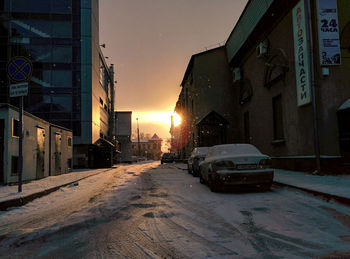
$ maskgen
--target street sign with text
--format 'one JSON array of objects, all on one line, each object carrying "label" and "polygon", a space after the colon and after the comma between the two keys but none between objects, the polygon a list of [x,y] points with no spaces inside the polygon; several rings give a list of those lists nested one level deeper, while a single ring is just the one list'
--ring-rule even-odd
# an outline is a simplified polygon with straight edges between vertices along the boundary
[{"label": "street sign with text", "polygon": [[28,96],[28,82],[24,82],[24,83],[11,84],[10,87],[10,97],[11,97]]}]

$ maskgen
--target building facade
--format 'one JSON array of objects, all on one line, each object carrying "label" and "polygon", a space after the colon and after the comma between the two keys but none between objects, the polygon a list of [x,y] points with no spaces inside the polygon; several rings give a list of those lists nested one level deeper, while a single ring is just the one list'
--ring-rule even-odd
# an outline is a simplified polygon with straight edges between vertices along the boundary
[{"label": "building facade", "polygon": [[130,111],[117,111],[119,112],[115,112],[115,127],[116,133],[115,131],[116,138],[118,142],[118,152],[115,159],[117,163],[128,163],[132,162],[132,155],[133,151],[132,150],[131,133],[132,123],[131,124],[132,118],[132,112]]},{"label": "building facade", "polygon": [[0,14],[1,18],[0,33],[1,54],[0,59],[0,80],[2,88],[0,92],[0,102],[17,105],[17,98],[9,98],[8,93],[9,82],[6,72],[6,63],[14,56],[25,56],[33,62],[33,71],[29,86],[28,96],[24,98],[24,109],[32,114],[57,125],[73,130],[74,138],[74,166],[81,167],[111,166],[111,155],[102,163],[95,163],[101,160],[98,154],[109,154],[114,147],[113,131],[114,123],[114,73],[113,66],[107,66],[99,44],[99,19],[98,0],[65,0],[61,1],[47,0],[32,0],[28,1],[18,0],[5,0],[0,3]]},{"label": "building facade", "polygon": [[132,140],[132,144],[133,156],[142,157],[143,157],[148,160],[160,160],[162,152],[161,149],[162,143],[162,139],[157,136],[159,135],[155,134],[149,139],[143,139],[137,140],[139,139],[134,139]]},{"label": "building facade", "polygon": [[[288,4],[277,1],[249,1],[249,2],[239,21],[230,36],[226,44],[229,61],[232,70],[238,70],[241,76],[233,85],[240,88],[240,119],[238,124],[241,131],[241,141],[248,141],[273,157],[275,167],[312,171],[317,169],[316,158],[320,157],[321,170],[335,172],[348,170],[344,164],[349,162],[348,149],[349,126],[345,121],[349,121],[349,115],[346,103],[350,96],[349,85],[350,58],[349,47],[350,6],[348,2],[342,0],[326,1],[327,8],[321,9],[325,1],[320,0],[304,1],[288,1]],[[333,29],[338,31],[339,40],[334,40],[333,45],[339,45],[339,54],[341,62],[337,61],[332,64],[326,64],[322,61],[324,40],[321,40],[326,23],[333,24]],[[327,11],[336,15],[331,20],[327,21]],[[254,23],[247,24],[247,20],[252,19],[254,13],[255,17]],[[245,32],[242,37],[241,31]]]},{"label": "building facade", "polygon": [[[228,63],[232,74],[232,82],[230,87],[234,90],[234,97],[229,97],[233,105],[230,111],[234,113],[234,120],[227,119],[234,128],[232,140],[237,143],[251,143],[273,158],[273,167],[295,170],[312,171],[319,169],[326,172],[348,172],[350,157],[350,128],[349,124],[350,106],[350,93],[349,88],[350,72],[350,6],[347,0],[294,0],[290,1],[264,0],[250,0],[230,35],[225,45]],[[182,107],[185,92],[181,92],[177,105]],[[196,101],[207,105],[208,100],[203,98]],[[214,98],[210,102],[215,103],[218,98]]]},{"label": "building facade", "polygon": [[194,148],[200,146],[211,146],[219,144],[231,143],[238,141],[235,127],[234,126],[236,111],[234,105],[234,100],[236,98],[235,90],[232,86],[232,77],[227,61],[226,48],[224,46],[213,49],[193,55],[190,60],[183,78],[181,85],[182,88],[175,110],[182,118],[182,123],[177,127],[173,126],[171,130],[172,140],[172,151],[177,150],[181,158],[187,158]]},{"label": "building facade", "polygon": [[[51,124],[29,113],[24,112],[23,117],[23,122],[24,126],[23,131],[23,161],[23,170],[22,177],[23,181],[28,181],[70,172],[72,168],[73,144],[73,136],[72,131],[56,125]],[[18,179],[19,134],[19,113],[18,108],[8,104],[0,104],[0,184],[5,184],[16,183]]]}]

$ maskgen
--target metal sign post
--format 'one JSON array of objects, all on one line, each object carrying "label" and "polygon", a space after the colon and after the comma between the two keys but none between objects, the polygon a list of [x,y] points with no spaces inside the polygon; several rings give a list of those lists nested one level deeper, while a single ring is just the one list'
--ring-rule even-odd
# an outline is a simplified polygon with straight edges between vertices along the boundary
[{"label": "metal sign post", "polygon": [[18,84],[10,84],[10,97],[19,97],[19,141],[18,164],[18,192],[22,192],[22,185],[23,163],[23,125],[24,127],[23,118],[23,96],[27,96],[28,92],[28,82],[30,79],[32,73],[33,67],[31,62],[28,58],[19,56],[21,57],[16,57],[12,58],[8,64],[7,69],[8,75],[11,82],[14,82]]}]

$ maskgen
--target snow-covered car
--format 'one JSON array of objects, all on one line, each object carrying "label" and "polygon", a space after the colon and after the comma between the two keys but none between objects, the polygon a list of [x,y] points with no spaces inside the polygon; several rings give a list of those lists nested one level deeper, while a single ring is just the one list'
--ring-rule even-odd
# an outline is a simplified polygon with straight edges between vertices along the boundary
[{"label": "snow-covered car", "polygon": [[189,158],[188,159],[187,165],[188,167],[188,172],[192,174],[194,176],[199,176],[199,163],[203,161],[209,150],[209,147],[196,147],[192,152]]},{"label": "snow-covered car", "polygon": [[261,153],[256,147],[250,144],[226,144],[222,145],[217,145],[210,148],[205,160],[200,163],[200,183],[207,183],[212,192],[218,191],[221,186],[246,186],[257,187],[261,190],[265,191],[270,189],[274,175],[274,170],[270,168],[270,157]]}]

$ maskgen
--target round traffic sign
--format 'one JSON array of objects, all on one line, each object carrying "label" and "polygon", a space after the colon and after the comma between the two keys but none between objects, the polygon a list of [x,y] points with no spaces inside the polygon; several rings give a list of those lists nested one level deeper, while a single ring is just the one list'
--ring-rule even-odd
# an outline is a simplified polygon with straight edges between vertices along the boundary
[{"label": "round traffic sign", "polygon": [[27,58],[22,56],[18,56],[11,59],[8,64],[7,68],[7,72],[10,79],[15,82],[22,82],[29,81],[32,74],[33,67],[31,61]]}]

